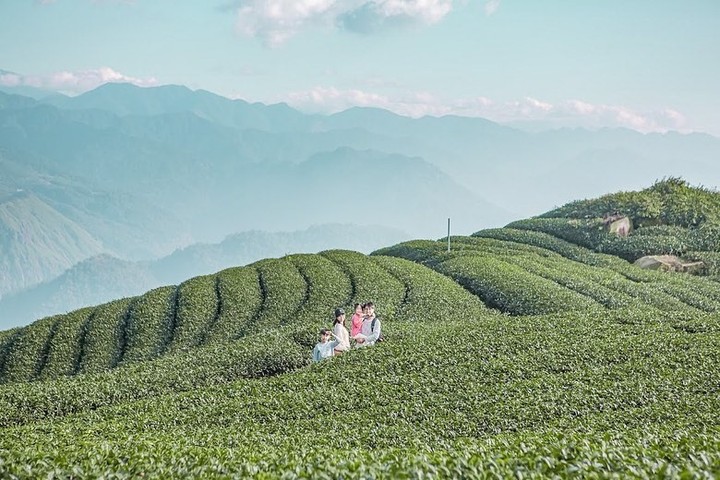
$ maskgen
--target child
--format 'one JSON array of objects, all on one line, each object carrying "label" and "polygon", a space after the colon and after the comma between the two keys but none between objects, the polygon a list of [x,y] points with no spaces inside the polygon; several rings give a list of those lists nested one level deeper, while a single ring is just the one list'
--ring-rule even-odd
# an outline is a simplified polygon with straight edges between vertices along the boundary
[{"label": "child", "polygon": [[320,330],[320,342],[314,347],[313,354],[313,361],[318,362],[333,355],[333,350],[341,343],[338,341],[329,341],[330,336],[335,336],[329,329],[324,328]]},{"label": "child", "polygon": [[363,314],[364,306],[357,302],[354,306],[354,313],[351,318],[351,329],[350,336],[355,337],[359,333],[360,333],[363,321]]}]

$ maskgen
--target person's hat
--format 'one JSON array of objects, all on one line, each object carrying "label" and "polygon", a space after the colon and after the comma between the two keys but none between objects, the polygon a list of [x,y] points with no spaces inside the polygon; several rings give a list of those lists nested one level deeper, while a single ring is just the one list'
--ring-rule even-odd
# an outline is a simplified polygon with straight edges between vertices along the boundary
[{"label": "person's hat", "polygon": [[345,314],[345,311],[341,308],[337,308],[335,311],[335,318],[339,317],[340,316]]}]

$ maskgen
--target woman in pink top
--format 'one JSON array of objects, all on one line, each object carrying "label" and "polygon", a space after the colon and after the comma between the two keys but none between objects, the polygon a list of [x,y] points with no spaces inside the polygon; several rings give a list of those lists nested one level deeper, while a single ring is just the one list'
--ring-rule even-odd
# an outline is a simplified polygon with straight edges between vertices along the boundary
[{"label": "woman in pink top", "polygon": [[363,305],[356,303],[354,306],[354,313],[351,319],[351,332],[350,336],[353,337],[359,333],[360,333],[363,322]]}]

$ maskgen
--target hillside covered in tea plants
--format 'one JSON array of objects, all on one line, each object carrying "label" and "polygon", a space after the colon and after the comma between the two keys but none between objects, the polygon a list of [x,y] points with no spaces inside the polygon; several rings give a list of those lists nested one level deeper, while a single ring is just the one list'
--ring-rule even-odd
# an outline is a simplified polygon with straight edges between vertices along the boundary
[{"label": "hillside covered in tea plants", "polygon": [[[267,259],[147,292],[143,295],[40,320],[27,327],[0,332],[0,478],[166,478],[171,477],[218,478],[504,478],[616,476],[636,478],[710,478],[720,473],[720,287],[712,259],[719,254],[714,234],[720,214],[719,193],[668,178],[641,192],[620,193],[572,203],[535,218],[449,240],[418,240],[390,246],[369,255],[337,250]],[[367,300],[375,301],[387,341],[315,364],[309,360],[319,327],[330,326],[332,309]],[[628,261],[658,252],[708,260],[702,275],[643,270]],[[616,212],[629,216],[633,229],[625,239],[606,232],[602,218]]]}]

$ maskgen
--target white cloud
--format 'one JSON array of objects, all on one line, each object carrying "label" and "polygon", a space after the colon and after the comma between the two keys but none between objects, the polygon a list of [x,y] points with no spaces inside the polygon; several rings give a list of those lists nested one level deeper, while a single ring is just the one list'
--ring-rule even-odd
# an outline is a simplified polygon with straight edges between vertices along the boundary
[{"label": "white cloud", "polygon": [[237,19],[236,27],[238,32],[246,36],[259,38],[268,46],[278,46],[305,28],[317,26],[335,27],[359,33],[368,33],[382,29],[415,24],[434,24],[443,19],[453,9],[453,0],[241,0],[235,3]]},{"label": "white cloud", "polygon": [[45,76],[28,76],[13,74],[0,75],[0,85],[7,86],[29,86],[57,91],[71,95],[85,92],[106,83],[130,83],[140,86],[153,86],[159,83],[154,77],[146,78],[139,78],[125,75],[108,67],[100,68],[73,72],[67,71],[56,72]]},{"label": "white cloud", "polygon": [[318,113],[334,113],[356,106],[383,108],[401,115],[412,117],[454,115],[485,118],[501,123],[526,121],[541,122],[549,127],[581,127],[593,129],[607,127],[624,127],[643,132],[665,132],[671,130],[685,130],[687,123],[686,119],[680,112],[670,109],[654,111],[637,111],[627,107],[591,103],[579,100],[570,100],[555,104],[530,97],[515,101],[497,102],[483,96],[448,100],[426,92],[404,92],[391,95],[356,89],[340,89],[333,87],[317,87],[311,90],[291,93],[276,101],[284,101],[303,111]]},{"label": "white cloud", "polygon": [[489,16],[493,15],[498,9],[500,5],[500,0],[486,0],[484,7],[485,13],[488,17]]}]

